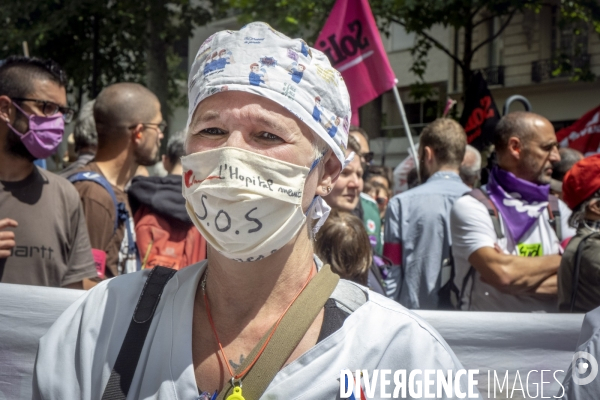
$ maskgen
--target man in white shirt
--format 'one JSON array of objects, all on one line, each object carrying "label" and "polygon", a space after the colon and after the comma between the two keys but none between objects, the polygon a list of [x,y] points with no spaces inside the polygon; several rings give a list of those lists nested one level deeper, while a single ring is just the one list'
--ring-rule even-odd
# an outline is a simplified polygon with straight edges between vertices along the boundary
[{"label": "man in white shirt", "polygon": [[[556,311],[557,293],[556,272],[560,264],[562,250],[559,235],[563,238],[572,237],[575,231],[566,224],[571,211],[560,201],[549,197],[549,187],[552,171],[552,163],[560,160],[555,133],[552,124],[542,116],[526,112],[514,112],[503,117],[497,126],[495,144],[499,166],[493,168],[488,185],[482,189],[484,196],[481,201],[471,195],[464,196],[455,203],[451,215],[451,224],[454,262],[456,269],[455,283],[461,291],[462,310],[523,312],[540,311]],[[494,226],[494,217],[499,225],[497,230]],[[552,210],[551,203],[557,204],[556,209]]]}]

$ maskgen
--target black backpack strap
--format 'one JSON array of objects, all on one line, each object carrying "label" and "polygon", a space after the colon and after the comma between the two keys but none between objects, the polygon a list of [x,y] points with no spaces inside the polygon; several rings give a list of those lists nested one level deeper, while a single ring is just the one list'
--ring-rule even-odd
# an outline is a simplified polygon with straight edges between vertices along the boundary
[{"label": "black backpack strap", "polygon": [[[476,269],[472,266],[470,266],[469,270],[465,276],[463,280],[462,285],[460,292],[459,299],[459,304],[458,309],[462,309],[463,302],[463,298],[465,294],[466,288],[469,281],[469,280],[473,280],[473,286],[474,284],[474,276]],[[469,300],[469,307],[471,302]],[[471,294],[472,292],[472,287],[471,289]]]},{"label": "black backpack strap", "polygon": [[549,222],[555,232],[560,243],[563,239],[562,233],[561,214],[559,203],[559,199],[553,195],[549,195],[549,201],[548,206],[549,218],[550,216]]},{"label": "black backpack strap", "polygon": [[504,238],[504,235],[502,231],[501,226],[499,214],[496,207],[491,200],[487,194],[487,193],[482,190],[477,188],[468,193],[468,194],[476,199],[485,206],[488,211],[493,224],[494,229],[498,239]]},{"label": "black backpack strap", "polygon": [[458,308],[460,304],[460,292],[454,281],[456,275],[454,261],[452,253],[452,249],[450,246],[448,258],[443,259],[440,274],[440,288],[438,291],[438,309],[443,310],[453,310]]},{"label": "black backpack strap", "polygon": [[120,349],[118,356],[103,394],[102,400],[126,400],[147,335],[156,309],[158,305],[164,288],[170,279],[176,272],[176,270],[169,268],[157,266],[150,272],[140,296],[127,332]]},{"label": "black backpack strap", "polygon": [[574,268],[572,274],[572,288],[570,306],[570,312],[573,313],[574,308],[577,295],[579,280],[580,266],[581,256],[583,245],[588,238],[597,232],[593,232],[583,237],[578,246],[576,250],[574,258],[575,262]]}]

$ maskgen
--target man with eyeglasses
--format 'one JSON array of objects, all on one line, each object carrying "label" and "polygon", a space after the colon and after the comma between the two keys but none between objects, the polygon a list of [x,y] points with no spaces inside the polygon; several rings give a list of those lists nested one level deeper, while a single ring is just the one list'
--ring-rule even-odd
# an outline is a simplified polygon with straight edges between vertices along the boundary
[{"label": "man with eyeglasses", "polygon": [[[133,83],[118,83],[107,87],[96,98],[93,111],[98,137],[97,153],[94,161],[77,171],[79,176],[83,173],[88,173],[74,183],[80,195],[85,212],[92,248],[100,276],[108,278],[138,270],[140,266],[140,258],[135,245],[135,234],[132,216],[126,192],[126,188],[140,165],[145,166],[153,165],[158,161],[160,144],[167,123],[163,121],[159,101],[153,93],[141,85]],[[107,188],[97,181],[101,181],[114,193],[115,201]],[[93,181],[89,178],[91,173],[94,177]]]},{"label": "man with eyeglasses", "polygon": [[70,122],[74,111],[67,106],[65,74],[54,61],[22,57],[9,57],[0,66],[0,282],[59,287],[88,288],[92,285],[91,281],[96,275],[85,218],[77,192],[67,180],[35,166],[33,160],[46,158],[55,152],[63,137],[65,122]]}]

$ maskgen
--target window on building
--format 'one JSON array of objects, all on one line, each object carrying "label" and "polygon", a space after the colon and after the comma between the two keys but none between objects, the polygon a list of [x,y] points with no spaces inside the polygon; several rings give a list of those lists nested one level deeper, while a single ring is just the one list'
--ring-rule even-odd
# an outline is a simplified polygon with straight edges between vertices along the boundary
[{"label": "window on building", "polygon": [[[439,113],[439,103],[438,99],[430,99],[418,102],[410,101],[409,95],[401,97],[406,97],[408,101],[404,101],[404,107],[408,123],[412,131],[413,135],[418,135],[426,125],[435,120]],[[404,137],[405,135],[403,124],[393,93],[388,92],[383,95],[382,114],[382,135],[388,137]]]},{"label": "window on building", "polygon": [[[499,36],[487,43],[487,55],[488,67],[483,69],[484,76],[489,85],[504,85],[504,68],[502,60],[502,42],[501,36]],[[497,17],[492,19],[487,22],[488,38],[492,37],[497,33],[500,28],[500,21]]]},{"label": "window on building", "polygon": [[416,36],[415,33],[407,33],[403,26],[394,23],[390,25],[390,35],[388,41],[387,40],[388,46],[386,50],[390,52],[410,50],[414,45],[415,40]]},{"label": "window on building", "polygon": [[561,23],[560,18],[560,9],[556,6],[552,6],[552,27],[551,35],[552,57],[555,58],[567,56],[568,57],[580,57],[588,54],[589,27],[583,20],[576,23]]},{"label": "window on building", "polygon": [[[493,40],[488,43],[488,66],[493,67],[501,65],[501,55],[500,51],[501,47],[500,40],[500,36]],[[500,26],[498,17],[493,19],[489,20],[487,24],[488,32],[488,38],[493,37],[498,31]]]}]

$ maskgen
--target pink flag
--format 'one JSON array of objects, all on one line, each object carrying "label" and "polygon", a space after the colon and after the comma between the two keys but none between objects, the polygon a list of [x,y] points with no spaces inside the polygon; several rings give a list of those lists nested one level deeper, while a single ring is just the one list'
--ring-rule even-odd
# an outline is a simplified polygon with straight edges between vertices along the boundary
[{"label": "pink flag", "polygon": [[387,58],[376,23],[367,0],[337,0],[315,44],[316,48],[324,52],[329,58],[334,68],[342,74],[349,91],[352,110],[352,123],[358,125],[358,108],[376,98],[382,93],[391,89],[395,84],[395,76]]}]

